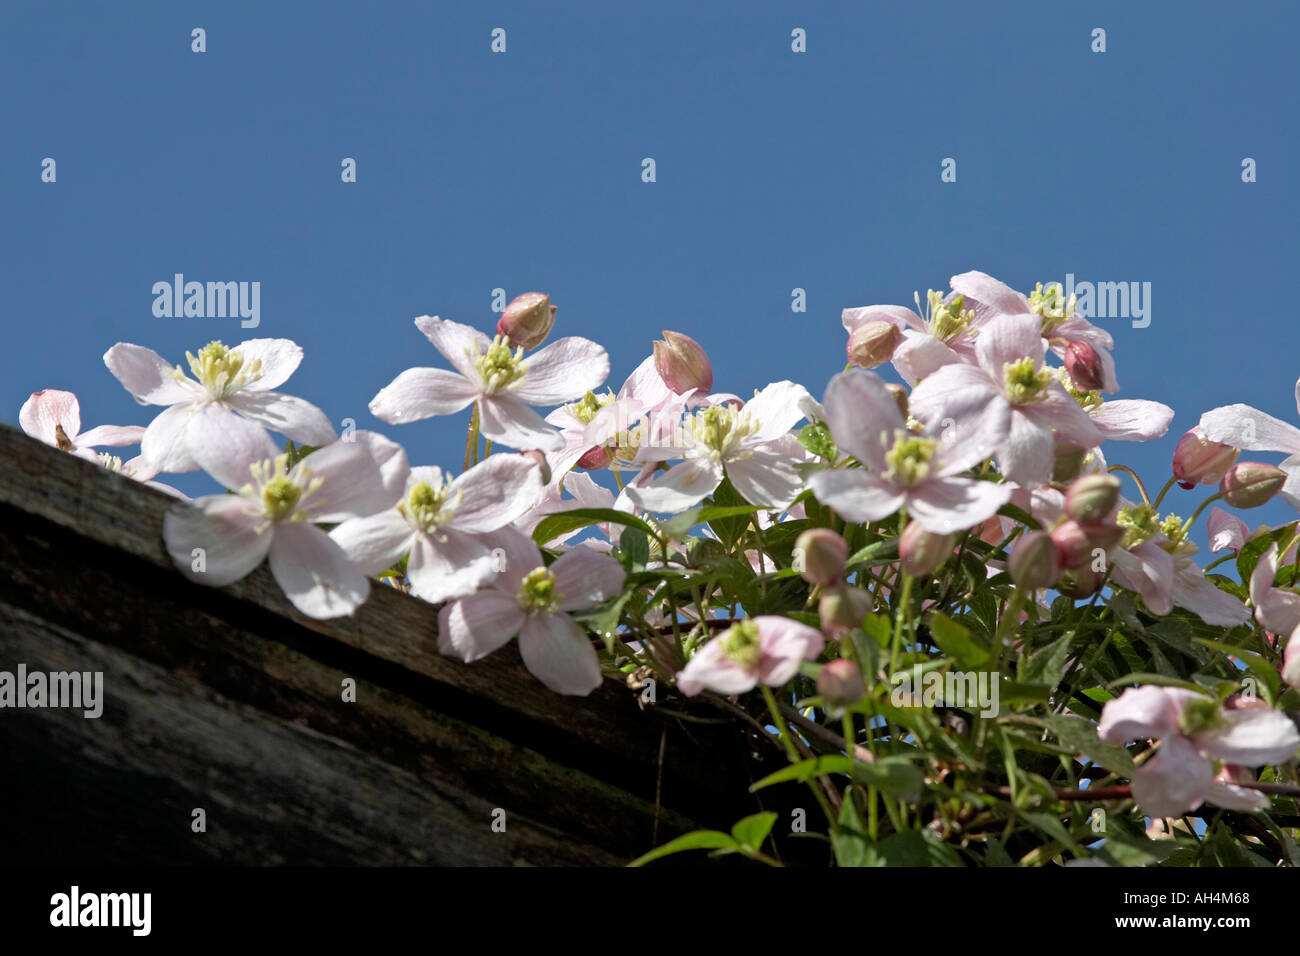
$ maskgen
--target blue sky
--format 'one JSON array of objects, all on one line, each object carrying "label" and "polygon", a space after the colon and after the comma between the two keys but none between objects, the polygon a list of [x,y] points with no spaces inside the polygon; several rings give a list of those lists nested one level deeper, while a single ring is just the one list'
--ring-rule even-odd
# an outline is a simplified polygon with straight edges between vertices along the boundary
[{"label": "blue sky", "polygon": [[[1176,438],[1208,408],[1240,400],[1295,422],[1297,318],[1283,286],[1297,263],[1295,4],[961,3],[349,4],[7,3],[1,12],[0,254],[6,298],[6,347],[0,351],[0,417],[12,424],[26,395],[45,386],[77,391],[85,424],[147,424],[152,410],[138,406],[103,367],[101,354],[118,340],[150,346],[175,361],[210,340],[282,335],[302,344],[307,358],[284,390],[404,442],[415,464],[459,465],[465,416],[391,428],[370,417],[367,402],[404,367],[443,364],[410,321],[425,312],[490,329],[492,289],[548,291],[559,308],[557,333],[591,336],[610,350],[616,388],[665,327],[689,333],[710,350],[718,388],[743,393],[779,378],[796,379],[818,396],[843,362],[843,307],[898,302],[974,267],[1022,288],[1057,279],[1151,282],[1151,325],[1099,319],[1115,336],[1121,396],[1160,399],[1178,410],[1169,437],[1146,446],[1110,444],[1107,453],[1160,485]],[[151,285],[178,272],[193,280],[261,282],[261,327],[244,331],[234,319],[155,318]],[[340,182],[342,157],[357,159],[357,183]],[[1280,521],[1294,513],[1272,505],[1247,517]],[[191,53],[191,28],[206,29],[207,53]],[[957,159],[957,183],[939,181],[943,158]],[[42,158],[57,160],[57,183],[40,182]],[[1242,158],[1257,160],[1258,182],[1241,182]],[[1092,28],[1106,29],[1107,52],[1090,52]],[[641,182],[642,158],[656,159],[657,183]],[[1186,514],[1201,494],[1173,494],[1169,500]],[[807,53],[791,52],[793,28],[807,30]],[[494,27],[506,29],[506,53],[489,51]],[[791,313],[793,288],[806,289],[807,312]],[[210,487],[192,475],[175,483],[193,493]]]}]

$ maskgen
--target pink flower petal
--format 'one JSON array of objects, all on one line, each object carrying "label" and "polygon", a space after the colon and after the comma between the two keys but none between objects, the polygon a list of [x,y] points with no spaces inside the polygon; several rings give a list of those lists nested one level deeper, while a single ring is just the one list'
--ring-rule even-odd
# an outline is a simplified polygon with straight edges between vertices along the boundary
[{"label": "pink flower petal", "polygon": [[1048,388],[1042,401],[1017,407],[1021,413],[1041,425],[1053,428],[1060,440],[1084,448],[1093,448],[1101,443],[1104,436],[1092,419],[1060,385],[1054,382]]},{"label": "pink flower petal", "polygon": [[[146,429],[142,426],[122,426],[100,425],[76,436],[73,440],[76,445],[83,448],[108,447],[118,447],[139,444],[142,440]],[[68,432],[70,438],[72,433]]]},{"label": "pink flower petal", "polygon": [[[1240,518],[1215,505],[1211,509],[1207,523],[1210,551],[1217,552],[1223,550],[1237,551],[1242,547],[1250,532],[1248,527]],[[1258,563],[1256,569],[1257,573],[1259,569]]]},{"label": "pink flower petal", "polygon": [[336,441],[307,456],[292,469],[289,477],[302,487],[317,479],[321,482],[318,490],[303,498],[299,507],[311,515],[311,520],[322,523],[334,523],[375,514],[389,509],[397,502],[398,494],[386,486],[380,468],[371,455],[369,445],[357,442]]},{"label": "pink flower petal", "polygon": [[[197,406],[176,404],[159,413],[147,427],[141,442],[141,452],[160,471],[176,473],[194,470],[200,466],[191,449],[188,430],[199,410]],[[250,422],[250,427],[256,427],[265,434],[264,430]],[[237,418],[232,413],[224,412],[232,419]]]},{"label": "pink flower petal", "polygon": [[744,409],[759,426],[758,430],[749,440],[750,444],[759,444],[775,440],[789,432],[792,427],[805,416],[800,404],[809,395],[804,387],[789,381],[785,380],[770,384],[745,403]]},{"label": "pink flower petal", "polygon": [[836,374],[828,384],[823,401],[827,424],[838,447],[852,455],[865,467],[873,471],[882,471],[886,468],[885,453],[893,445],[895,431],[905,428],[905,422],[896,402],[878,375],[859,369]]},{"label": "pink flower petal", "polygon": [[994,382],[1002,383],[1005,376],[1005,364],[1028,357],[1033,358],[1040,366],[1044,353],[1039,317],[1033,314],[1000,315],[981,328],[976,344],[975,351],[979,365]]},{"label": "pink flower petal", "polygon": [[227,400],[226,404],[247,418],[302,444],[317,446],[324,445],[336,440],[337,434],[323,411],[305,400],[273,391],[248,391],[242,390]]},{"label": "pink flower petal", "polygon": [[623,569],[614,559],[581,547],[567,552],[556,560],[549,569],[555,576],[555,590],[561,597],[558,607],[561,612],[589,608],[617,595],[622,587],[625,576]]},{"label": "pink flower petal", "polygon": [[363,574],[373,576],[391,567],[410,550],[414,537],[413,529],[394,508],[378,514],[343,521],[328,533]]},{"label": "pink flower petal", "polygon": [[469,535],[446,528],[435,536],[421,536],[415,539],[407,568],[413,593],[425,601],[437,603],[469,594],[479,587],[490,583],[496,574],[492,553],[481,543]]},{"label": "pink flower petal", "polygon": [[454,414],[469,406],[480,393],[479,387],[464,376],[447,370],[428,368],[412,368],[404,371],[372,399],[369,406],[371,413],[388,424],[404,424],[440,415]]},{"label": "pink flower petal", "polygon": [[280,338],[258,338],[245,341],[231,349],[244,359],[245,368],[260,360],[261,366],[261,376],[243,387],[253,391],[265,391],[274,389],[285,382],[300,365],[303,355],[303,349],[292,340]]},{"label": "pink flower petal", "polygon": [[637,507],[647,511],[676,513],[693,506],[715,490],[722,480],[724,470],[718,462],[707,459],[690,459],[672,467],[652,484],[643,488],[627,487],[628,496]]},{"label": "pink flower petal", "polygon": [[183,422],[183,430],[175,440],[177,448],[183,444],[193,451],[194,462],[229,490],[236,491],[253,480],[250,468],[252,464],[274,458],[281,452],[265,430],[253,422],[241,418],[217,405],[209,405],[197,410],[181,406],[175,406],[160,414],[145,436],[141,452],[164,471],[185,470],[169,466],[151,453],[150,443],[155,427],[170,415]]},{"label": "pink flower petal", "polygon": [[[57,445],[56,425],[61,425],[68,439],[74,442],[81,428],[79,404],[75,394],[71,392],[52,389],[45,389],[31,394],[20,410],[19,417],[20,426],[27,435],[50,445]],[[88,443],[85,447],[94,447]]]},{"label": "pink flower petal", "polygon": [[924,322],[915,312],[905,307],[890,305],[873,305],[865,307],[849,308],[842,310],[842,326],[850,335],[860,326],[871,321],[883,321],[892,324],[901,332],[911,329],[920,332],[925,330]]},{"label": "pink flower petal", "polygon": [[733,695],[747,692],[758,685],[758,674],[746,670],[724,655],[721,637],[715,637],[696,651],[684,668],[676,676],[677,687],[685,696],[694,696],[706,689],[725,695]]},{"label": "pink flower petal", "polygon": [[1268,708],[1251,708],[1225,712],[1223,716],[1227,726],[1196,735],[1195,742],[1205,754],[1232,764],[1247,767],[1288,762],[1300,747],[1300,733],[1291,719],[1284,713]]},{"label": "pink flower petal", "polygon": [[581,337],[565,337],[547,345],[523,360],[524,377],[512,394],[527,404],[544,405],[555,404],[577,398],[600,386],[608,377],[610,366],[607,351],[595,342]]},{"label": "pink flower petal", "polygon": [[928,531],[938,534],[948,534],[967,529],[984,522],[1010,500],[1012,488],[1006,484],[963,478],[934,478],[910,490],[907,500],[908,513]]},{"label": "pink flower petal", "polygon": [[[983,272],[974,270],[950,277],[950,286],[953,292],[960,294],[973,301],[963,302],[964,307],[979,311],[1010,315],[1029,313],[1029,307],[1027,298],[1004,283]],[[982,306],[983,310],[976,309],[977,305]]]},{"label": "pink flower petal", "polygon": [[1020,409],[1012,411],[1010,431],[998,457],[1002,472],[1008,480],[1030,487],[1048,482],[1051,478],[1054,462],[1054,441],[1051,428],[1036,421]]},{"label": "pink flower petal", "polygon": [[751,504],[785,510],[804,488],[804,479],[791,458],[764,450],[755,450],[745,458],[729,462],[724,470],[738,493]]},{"label": "pink flower petal", "polygon": [[118,343],[105,353],[104,361],[109,370],[141,404],[168,405],[192,401],[200,396],[201,390],[197,383],[178,381],[174,374],[176,367],[168,363],[156,351],[129,343]]},{"label": "pink flower petal", "polygon": [[312,618],[325,619],[352,614],[369,596],[369,581],[348,559],[341,548],[323,531],[310,525],[282,523],[275,526],[269,556],[269,565],[273,575],[290,601],[302,613]]},{"label": "pink flower petal", "polygon": [[1194,809],[1200,805],[1211,786],[1214,774],[1211,764],[1187,739],[1179,736],[1171,736],[1164,739],[1157,755],[1135,771],[1132,780],[1132,794],[1144,812],[1153,817],[1179,816]]},{"label": "pink flower petal", "polygon": [[1203,414],[1198,425],[1207,439],[1245,450],[1280,451],[1290,454],[1300,454],[1300,429],[1244,404],[1235,404],[1214,409]]},{"label": "pink flower petal", "polygon": [[988,406],[994,403],[1007,404],[994,383],[981,368],[964,364],[954,364],[939,368],[918,384],[909,397],[908,403],[910,414],[919,420],[942,430],[946,420],[954,423],[986,420],[982,416],[993,414],[988,420],[995,425],[1002,420],[1002,413],[989,413]]},{"label": "pink flower petal", "polygon": [[[216,587],[225,586],[246,576],[264,560],[271,545],[272,535],[268,530],[258,534],[255,529],[260,519],[249,512],[249,503],[239,496],[215,495],[200,498],[191,503],[182,502],[172,505],[164,515],[163,538],[168,552],[183,575],[194,582]],[[201,554],[195,555],[195,549],[201,549]]]},{"label": "pink flower petal", "polygon": [[910,331],[905,332],[891,359],[894,368],[908,385],[914,385],[944,366],[963,363],[963,359],[957,352],[927,332]]},{"label": "pink flower petal", "polygon": [[419,316],[414,321],[416,326],[459,373],[474,382],[478,382],[478,372],[475,366],[475,360],[486,352],[492,342],[484,333],[470,326],[433,316]]},{"label": "pink flower petal", "polygon": [[822,651],[825,641],[821,632],[811,627],[782,616],[773,615],[755,617],[754,622],[758,628],[760,645],[762,652],[758,667],[758,677],[763,683],[776,687],[782,686],[796,675],[801,662],[815,659]]},{"label": "pink flower petal", "polygon": [[837,469],[814,472],[809,479],[809,485],[820,502],[832,508],[845,518],[855,522],[880,520],[896,512],[905,500],[905,491],[882,478],[869,474],[863,469]]},{"label": "pink flower petal", "polygon": [[1173,409],[1161,403],[1143,400],[1115,400],[1106,402],[1090,416],[1106,440],[1146,441],[1165,436],[1174,414]]},{"label": "pink flower petal", "polygon": [[563,440],[559,432],[545,422],[539,414],[518,398],[508,394],[500,394],[491,396],[483,396],[479,401],[481,434],[490,439],[516,449],[536,449],[544,451],[557,450],[563,447]]},{"label": "pink flower petal", "polygon": [[529,671],[550,689],[561,694],[576,696],[586,696],[599,687],[602,681],[598,657],[590,641],[579,627],[566,614],[531,614],[524,622],[520,636],[519,647],[522,658]]},{"label": "pink flower petal", "polygon": [[526,617],[525,612],[520,608],[515,596],[492,590],[469,595],[444,608],[445,620],[439,616],[443,629],[439,645],[443,647],[442,635],[446,636],[446,646],[464,661],[471,662],[485,657],[506,644],[513,637],[520,632]]},{"label": "pink flower petal", "polygon": [[471,468],[452,482],[449,496],[453,498],[459,492],[464,492],[464,499],[455,509],[452,521],[453,527],[470,532],[493,531],[514,521],[532,506],[542,488],[540,470],[533,460],[519,455],[495,454]]},{"label": "pink flower petal", "polygon": [[1163,737],[1177,732],[1180,711],[1185,698],[1172,694],[1168,688],[1155,685],[1145,685],[1140,687],[1127,689],[1117,698],[1110,700],[1104,705],[1098,727],[1098,736],[1105,741],[1122,744],[1138,739]]}]

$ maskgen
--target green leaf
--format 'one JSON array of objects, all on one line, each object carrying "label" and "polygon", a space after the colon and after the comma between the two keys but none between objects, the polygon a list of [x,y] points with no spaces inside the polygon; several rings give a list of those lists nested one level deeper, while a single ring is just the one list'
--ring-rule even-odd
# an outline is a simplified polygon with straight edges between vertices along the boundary
[{"label": "green leaf", "polygon": [[649,560],[649,541],[644,531],[634,527],[628,527],[623,530],[619,540],[619,548],[628,564],[627,571],[640,570]]},{"label": "green leaf", "polygon": [[830,835],[837,865],[841,867],[861,867],[866,865],[869,849],[867,828],[858,809],[854,795],[853,788],[849,786],[844,793],[838,821],[838,829]]},{"label": "green leaf", "polygon": [[1010,504],[1005,504],[996,512],[1000,515],[1011,518],[1016,521],[1026,525],[1033,530],[1041,530],[1043,526],[1032,515],[1017,506]]},{"label": "green leaf", "polygon": [[1068,657],[1073,634],[1067,633],[1029,657],[1018,676],[1023,681],[1029,683],[1040,683],[1055,687],[1063,677],[1065,670],[1064,666]]},{"label": "green leaf", "polygon": [[1060,819],[1047,813],[1037,812],[1027,812],[1022,815],[1033,827],[1053,839],[1063,844],[1078,856],[1086,856],[1087,852],[1075,841]]},{"label": "green leaf", "polygon": [[979,670],[990,661],[990,654],[988,649],[975,641],[968,629],[940,613],[935,612],[927,619],[931,636],[938,647],[963,670]]},{"label": "green leaf", "polygon": [[917,801],[920,797],[924,781],[923,773],[911,760],[901,756],[888,756],[871,763],[859,761],[853,764],[851,771],[855,780],[860,783],[876,787],[882,791],[909,803]]},{"label": "green leaf", "polygon": [[1108,770],[1123,776],[1131,776],[1135,768],[1131,756],[1121,745],[1101,740],[1097,734],[1096,725],[1085,719],[1073,716],[1053,715],[1050,719],[1051,726],[1064,748],[1076,754],[1082,755]]},{"label": "green leaf", "polygon": [[896,538],[878,540],[865,546],[850,556],[846,563],[846,572],[850,572],[864,568],[891,563],[898,560],[898,544]]},{"label": "green leaf", "polygon": [[894,833],[882,839],[868,850],[865,866],[938,867],[958,867],[963,865],[960,857],[952,847],[928,835],[928,831],[916,830],[908,830]]},{"label": "green leaf", "polygon": [[740,843],[731,835],[716,830],[697,830],[679,837],[660,847],[653,850],[630,863],[628,867],[639,867],[654,860],[673,854],[689,850],[710,849],[728,849],[738,852],[743,849]]},{"label": "green leaf", "polygon": [[862,622],[861,629],[883,647],[889,646],[892,640],[892,628],[887,617],[879,614],[868,613]]},{"label": "green leaf", "polygon": [[1280,547],[1283,540],[1294,533],[1296,524],[1292,523],[1247,541],[1238,552],[1236,563],[1241,583],[1246,585],[1263,554],[1268,551],[1271,545],[1276,544]]},{"label": "green leaf", "polygon": [[774,825],[778,815],[774,812],[768,811],[745,817],[734,825],[732,829],[732,836],[738,844],[750,850],[758,850]]},{"label": "green leaf", "polygon": [[703,522],[699,515],[703,509],[696,507],[687,510],[660,525],[665,537],[678,541],[685,540],[691,529]]},{"label": "green leaf", "polygon": [[1131,684],[1153,684],[1163,686],[1179,687],[1203,693],[1204,689],[1193,682],[1162,674],[1137,672],[1129,674],[1112,681],[1104,686],[1111,688]]},{"label": "green leaf", "polygon": [[650,537],[657,537],[653,528],[640,518],[625,512],[602,508],[578,508],[557,513],[544,518],[536,527],[532,536],[534,541],[540,545],[562,534],[603,522],[611,523],[638,529]]},{"label": "green leaf", "polygon": [[1262,681],[1268,690],[1268,694],[1264,695],[1267,702],[1271,703],[1277,696],[1281,689],[1281,678],[1276,669],[1259,654],[1227,644],[1203,638],[1196,638],[1197,642],[1213,649],[1229,655],[1240,661],[1257,677]]},{"label": "green leaf", "polygon": [[[733,547],[749,523],[749,511],[743,511],[739,514],[724,515],[707,522],[710,528],[728,548]],[[746,508],[753,508],[734,488],[726,477],[713,492],[710,503],[704,510],[710,507],[723,509]]]},{"label": "green leaf", "polygon": [[845,755],[823,755],[795,763],[773,773],[752,784],[749,789],[753,792],[778,783],[793,781],[804,782],[818,775],[834,773],[851,773],[856,761]]}]

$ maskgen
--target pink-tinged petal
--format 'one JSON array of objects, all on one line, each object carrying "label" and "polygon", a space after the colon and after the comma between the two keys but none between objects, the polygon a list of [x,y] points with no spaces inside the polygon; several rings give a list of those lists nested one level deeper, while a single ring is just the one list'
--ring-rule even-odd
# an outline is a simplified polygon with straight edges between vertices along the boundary
[{"label": "pink-tinged petal", "polygon": [[800,404],[809,394],[804,387],[786,380],[770,384],[745,403],[744,410],[759,426],[758,430],[749,440],[749,444],[759,444],[775,440],[789,432],[792,427],[805,416]]},{"label": "pink-tinged petal", "polygon": [[174,374],[176,367],[168,363],[154,350],[135,345],[120,342],[105,353],[104,362],[110,371],[141,404],[170,405],[191,401],[200,396],[201,390],[197,383],[178,381]]},{"label": "pink-tinged petal", "polygon": [[1012,315],[1030,312],[1028,300],[1025,296],[998,280],[980,271],[972,270],[950,278],[950,286],[953,291],[966,297],[969,301],[963,303],[964,307],[980,312],[976,305],[983,306],[985,312]]},{"label": "pink-tinged petal", "polygon": [[1276,634],[1291,634],[1300,624],[1300,596],[1293,592],[1279,589],[1273,589],[1255,605],[1256,609],[1255,618],[1269,631]]},{"label": "pink-tinged petal", "polygon": [[1051,428],[1036,421],[1017,407],[1012,413],[1010,430],[999,456],[1003,474],[1008,479],[1022,485],[1033,486],[1050,481],[1054,463],[1054,441]]},{"label": "pink-tinged petal", "polygon": [[290,477],[302,488],[319,479],[320,485],[316,491],[302,498],[298,509],[309,513],[313,522],[336,523],[356,517],[363,517],[384,511],[395,505],[399,494],[386,487],[379,467],[365,443],[336,441],[308,455],[290,471]]},{"label": "pink-tinged petal", "polygon": [[932,427],[946,428],[945,422],[955,423],[984,421],[986,415],[993,414],[992,423],[1001,420],[1002,412],[990,413],[988,406],[993,403],[1007,405],[994,383],[980,368],[965,364],[954,364],[942,367],[923,379],[913,390],[908,401],[909,412],[914,417]]},{"label": "pink-tinged petal", "polygon": [[447,528],[434,536],[420,536],[414,541],[407,567],[412,593],[429,603],[437,603],[469,594],[482,586],[490,584],[496,575],[494,556],[481,542],[466,534]]},{"label": "pink-tinged petal", "polygon": [[551,690],[561,694],[576,696],[586,696],[599,687],[602,681],[598,657],[590,641],[579,627],[567,614],[531,614],[525,621],[520,634],[519,649],[524,662],[529,671]]},{"label": "pink-tinged petal", "polygon": [[1006,484],[963,478],[935,478],[910,489],[907,500],[908,513],[928,531],[938,534],[947,534],[967,529],[982,523],[997,512],[1011,497],[1012,488]]},{"label": "pink-tinged petal", "polygon": [[925,331],[925,325],[922,319],[914,312],[906,307],[890,305],[874,305],[863,307],[849,308],[842,310],[842,324],[846,332],[851,334],[860,326],[871,321],[883,321],[892,324],[901,332],[908,330]]},{"label": "pink-tinged petal", "polygon": [[482,332],[470,326],[433,316],[418,316],[414,321],[416,326],[460,374],[475,382],[479,381],[479,375],[474,362],[485,353],[492,341]]},{"label": "pink-tinged petal", "polygon": [[810,476],[808,483],[817,499],[851,521],[875,521],[895,513],[905,501],[905,491],[891,482],[860,469],[819,470]]},{"label": "pink-tinged petal", "polygon": [[526,575],[537,568],[545,566],[540,550],[530,537],[511,526],[507,525],[495,531],[477,535],[478,540],[494,554],[496,576],[491,586],[515,599]]},{"label": "pink-tinged petal", "polygon": [[677,513],[696,504],[716,489],[723,479],[723,467],[717,462],[706,459],[691,459],[674,466],[661,476],[652,484],[643,488],[627,488],[628,496],[636,506],[646,511]]},{"label": "pink-tinged petal", "polygon": [[[1278,563],[1278,548],[1276,544],[1271,544],[1267,551],[1258,560],[1250,578],[1248,586],[1249,596],[1253,605],[1258,609],[1273,589]],[[1276,632],[1278,628],[1268,628]]]},{"label": "pink-tinged petal", "polygon": [[557,450],[564,447],[564,442],[559,432],[545,422],[539,414],[522,401],[512,395],[502,394],[482,397],[479,402],[480,414],[480,432],[487,438],[517,449]]},{"label": "pink-tinged petal", "polygon": [[1120,696],[1104,704],[1097,730],[1101,740],[1122,744],[1138,739],[1162,737],[1177,732],[1180,711],[1184,698],[1172,694],[1168,688],[1155,685],[1146,685],[1125,690]]},{"label": "pink-tinged petal", "polygon": [[785,510],[804,488],[804,478],[793,459],[769,451],[755,450],[745,458],[729,462],[725,467],[726,474],[741,497],[751,504]]},{"label": "pink-tinged petal", "polygon": [[561,612],[589,608],[617,595],[622,587],[625,576],[623,568],[613,559],[583,548],[576,548],[561,556],[551,565],[550,570],[555,576],[555,591],[560,597],[558,607]]},{"label": "pink-tinged petal", "polygon": [[412,546],[415,532],[395,508],[378,514],[344,521],[328,533],[363,574],[375,575],[392,567]]},{"label": "pink-tinged petal", "polygon": [[1021,413],[1042,425],[1053,428],[1060,440],[1086,449],[1096,447],[1103,439],[1103,435],[1093,420],[1059,384],[1054,382],[1048,387],[1043,401],[1017,407]]},{"label": "pink-tinged petal", "polygon": [[349,561],[341,548],[323,531],[310,525],[282,523],[275,526],[269,556],[269,564],[272,574],[290,601],[302,613],[317,620],[352,614],[369,596],[369,580]]},{"label": "pink-tinged petal", "polygon": [[1264,809],[1269,806],[1269,800],[1266,795],[1258,791],[1220,782],[1216,779],[1207,789],[1205,796],[1206,802],[1225,809],[1247,812]]},{"label": "pink-tinged petal", "polygon": [[653,353],[644,359],[626,380],[617,394],[617,398],[631,400],[638,403],[647,411],[655,411],[674,401],[678,397],[663,381],[658,372]]},{"label": "pink-tinged petal", "polygon": [[938,339],[925,332],[907,331],[893,353],[891,364],[908,385],[914,385],[946,365],[963,364],[963,359],[958,353]]},{"label": "pink-tinged petal", "polygon": [[366,430],[358,430],[342,440],[355,442],[364,446],[378,467],[381,475],[381,482],[386,493],[395,501],[403,495],[410,470],[407,454],[401,445],[378,433]]},{"label": "pink-tinged petal", "polygon": [[[1053,334],[1068,341],[1084,341],[1100,353],[1114,349],[1114,341],[1112,335],[1101,327],[1094,324],[1085,317],[1076,314],[1055,328]],[[1060,351],[1064,354],[1064,346]]]},{"label": "pink-tinged petal", "polygon": [[1181,559],[1175,563],[1177,569],[1172,581],[1171,598],[1174,604],[1194,612],[1207,624],[1224,627],[1234,627],[1250,620],[1250,612],[1241,601],[1214,585],[1190,559]]},{"label": "pink-tinged petal", "polygon": [[303,399],[271,391],[254,392],[240,391],[225,401],[227,405],[245,417],[302,444],[317,446],[324,445],[337,440],[337,435],[328,418],[319,408]]},{"label": "pink-tinged petal", "polygon": [[1217,552],[1223,550],[1237,551],[1242,547],[1250,532],[1248,527],[1241,519],[1219,507],[1214,505],[1211,509],[1207,523],[1210,551]]},{"label": "pink-tinged petal", "polygon": [[1150,611],[1157,616],[1167,615],[1173,608],[1172,593],[1174,574],[1174,560],[1172,555],[1150,540],[1128,551],[1118,547],[1109,552],[1113,578],[1122,586],[1139,594]]},{"label": "pink-tinged petal", "polygon": [[1028,357],[1040,364],[1044,354],[1039,317],[1033,314],[999,315],[982,328],[976,342],[975,352],[980,367],[996,382],[1004,381],[1006,364]]},{"label": "pink-tinged petal", "polygon": [[905,422],[896,402],[880,377],[866,370],[852,370],[835,375],[828,385],[823,399],[826,421],[838,446],[852,455],[867,468],[873,471],[882,471],[886,468],[885,453],[893,444],[895,431],[905,428]]},{"label": "pink-tinged petal", "polygon": [[[75,444],[81,425],[79,403],[74,393],[52,389],[45,389],[31,394],[20,410],[19,417],[20,426],[27,435],[50,445],[57,445],[56,427],[61,425],[67,438]],[[94,447],[88,443],[81,443],[88,447]]]},{"label": "pink-tinged petal", "polygon": [[280,338],[258,338],[245,341],[231,349],[244,359],[244,367],[248,368],[255,362],[261,362],[261,376],[243,387],[248,390],[263,391],[274,389],[283,384],[299,366],[303,357],[303,349],[292,340]]},{"label": "pink-tinged petal", "polygon": [[999,398],[966,410],[960,418],[931,419],[924,430],[927,437],[939,440],[940,446],[937,455],[935,474],[941,477],[957,475],[993,456],[1005,442],[1010,431],[1012,407]]},{"label": "pink-tinged petal", "polygon": [[1194,809],[1201,804],[1213,781],[1214,771],[1209,761],[1185,738],[1176,735],[1164,738],[1156,756],[1134,772],[1132,786],[1133,796],[1146,814],[1153,817],[1169,817],[1181,815]]},{"label": "pink-tinged petal", "polygon": [[542,488],[540,469],[534,461],[521,455],[494,454],[454,480],[449,490],[449,496],[453,501],[459,491],[464,493],[463,501],[455,508],[451,525],[467,532],[482,532],[493,531],[514,521],[531,508]]},{"label": "pink-tinged petal", "polygon": [[369,405],[370,412],[387,424],[405,424],[440,415],[455,414],[470,405],[480,393],[479,386],[464,376],[448,370],[428,368],[412,368],[404,371],[372,399]]},{"label": "pink-tinged petal", "polygon": [[1300,455],[1300,429],[1244,404],[1235,404],[1214,409],[1203,414],[1198,425],[1207,439],[1245,450],[1278,451]]},{"label": "pink-tinged petal", "polygon": [[1166,434],[1174,413],[1172,408],[1157,402],[1142,400],[1115,400],[1106,402],[1090,416],[1105,440],[1146,441],[1161,437]]},{"label": "pink-tinged petal", "polygon": [[1283,487],[1278,493],[1278,497],[1295,507],[1300,509],[1300,453],[1288,457],[1278,465],[1288,476]]},{"label": "pink-tinged petal", "polygon": [[1300,636],[1300,625],[1290,635],[1284,652],[1282,676],[1285,681],[1293,687],[1300,686]]},{"label": "pink-tinged petal", "polygon": [[523,360],[524,377],[511,394],[526,403],[538,405],[549,405],[575,399],[603,384],[608,376],[610,367],[608,354],[604,348],[591,340],[579,337],[566,337],[551,343]]},{"label": "pink-tinged petal", "polygon": [[758,683],[757,674],[742,668],[734,661],[725,656],[721,638],[714,638],[695,652],[691,659],[676,677],[677,688],[686,696],[693,696],[706,689],[725,695],[736,695],[753,689]]},{"label": "pink-tinged petal", "polygon": [[151,454],[150,443],[153,429],[158,422],[174,413],[185,419],[183,438],[193,452],[195,463],[229,490],[236,491],[254,480],[250,469],[253,464],[274,458],[281,452],[262,426],[239,417],[217,405],[209,405],[197,410],[187,409],[183,406],[176,406],[161,414],[146,434],[142,449],[143,454],[163,471],[184,470],[170,467]]},{"label": "pink-tinged petal", "polygon": [[758,667],[758,677],[765,684],[778,687],[784,685],[796,674],[802,661],[815,659],[822,651],[825,641],[821,631],[782,616],[772,615],[755,617],[754,622],[758,629],[761,655]]},{"label": "pink-tinged petal", "polygon": [[442,629],[451,652],[466,662],[472,662],[487,656],[503,646],[520,631],[526,618],[525,612],[519,607],[515,596],[496,591],[483,591],[463,598],[448,607]]},{"label": "pink-tinged petal", "polygon": [[121,471],[128,474],[132,478],[143,483],[150,483],[149,480],[157,474],[157,468],[141,454],[122,463]]},{"label": "pink-tinged petal", "polygon": [[1227,711],[1222,716],[1227,725],[1195,736],[1195,743],[1206,754],[1231,764],[1247,767],[1284,763],[1293,758],[1300,743],[1300,733],[1291,719],[1284,713],[1270,708],[1252,708],[1243,710]]},{"label": "pink-tinged petal", "polygon": [[[109,447],[118,447],[139,444],[146,430],[144,426],[120,426],[102,425],[93,428],[77,436],[73,443],[82,448]],[[70,431],[68,437],[73,437]]]},{"label": "pink-tinged petal", "polygon": [[167,549],[177,567],[185,577],[202,584],[218,587],[227,585],[243,578],[261,563],[271,546],[272,534],[269,530],[257,533],[258,517],[250,513],[250,503],[240,496],[214,495],[197,499],[191,503],[176,503],[164,515],[163,537]]}]

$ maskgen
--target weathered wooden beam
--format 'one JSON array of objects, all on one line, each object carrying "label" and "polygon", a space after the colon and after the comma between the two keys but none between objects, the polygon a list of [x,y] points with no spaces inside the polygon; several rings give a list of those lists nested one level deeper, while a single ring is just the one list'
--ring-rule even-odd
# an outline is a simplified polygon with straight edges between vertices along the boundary
[{"label": "weathered wooden beam", "polygon": [[[0,669],[103,671],[106,705],[99,720],[65,709],[0,709],[0,863],[278,863],[603,864],[624,862],[675,834],[699,825],[724,827],[757,807],[743,794],[751,778],[772,768],[754,760],[734,727],[682,722],[640,705],[615,679],[584,700],[554,695],[527,672],[513,646],[470,666],[436,652],[436,607],[380,585],[354,617],[320,622],[297,613],[264,567],[227,589],[193,585],[175,571],[161,541],[162,516],[174,499],[0,425]],[[207,833],[191,832],[192,810],[206,811]],[[342,680],[357,681],[357,702],[342,701]],[[505,810],[505,833],[491,828],[496,809]]]}]

